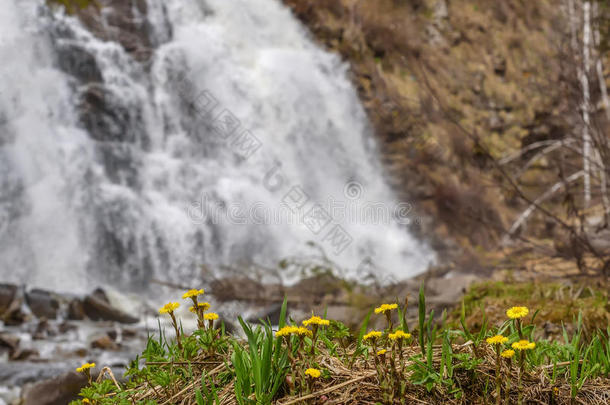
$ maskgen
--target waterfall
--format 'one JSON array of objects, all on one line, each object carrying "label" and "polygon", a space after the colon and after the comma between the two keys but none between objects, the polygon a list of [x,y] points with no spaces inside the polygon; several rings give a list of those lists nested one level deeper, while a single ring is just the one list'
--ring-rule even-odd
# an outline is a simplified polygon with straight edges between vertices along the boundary
[{"label": "waterfall", "polygon": [[[348,75],[348,67],[339,57],[319,48],[286,7],[276,0],[168,0],[100,1],[103,7],[80,18],[58,9],[49,10],[42,0],[8,0],[0,12],[0,279],[54,288],[80,290],[91,288],[92,283],[107,283],[126,288],[145,287],[153,277],[185,284],[200,276],[200,264],[218,275],[223,266],[256,264],[273,267],[284,257],[312,254],[311,241],[354,277],[361,264],[371,262],[385,275],[400,279],[422,272],[435,259],[432,250],[409,234],[409,221],[413,221],[410,205],[397,202],[385,180],[371,129]],[[113,17],[111,4],[120,2],[131,19],[128,23]],[[117,34],[116,25],[129,28]]]}]

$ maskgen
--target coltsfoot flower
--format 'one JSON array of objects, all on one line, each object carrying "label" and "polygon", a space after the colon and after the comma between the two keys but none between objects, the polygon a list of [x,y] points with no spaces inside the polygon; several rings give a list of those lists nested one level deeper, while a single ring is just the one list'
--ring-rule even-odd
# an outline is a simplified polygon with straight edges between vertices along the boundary
[{"label": "coltsfoot flower", "polygon": [[95,367],[97,365],[94,363],[86,363],[79,367],[75,371],[80,373],[85,372],[85,371]]},{"label": "coltsfoot flower", "polygon": [[404,340],[411,338],[411,334],[409,333],[405,333],[405,332],[401,330],[398,330],[393,333],[391,333],[388,335],[389,339],[393,340],[406,339]]},{"label": "coltsfoot flower", "polygon": [[508,350],[504,350],[501,354],[502,357],[506,358],[510,358],[514,356],[515,355],[515,351],[510,349],[506,349]]},{"label": "coltsfoot flower", "polygon": [[386,354],[387,350],[386,349],[382,349],[382,350],[377,351],[377,355],[380,356]]},{"label": "coltsfoot flower", "polygon": [[317,316],[313,316],[308,319],[302,322],[304,326],[315,325],[327,326],[331,324],[330,323],[329,320],[323,319]]},{"label": "coltsfoot flower", "polygon": [[369,340],[369,339],[373,340],[381,337],[382,336],[382,332],[378,331],[371,331],[363,336],[363,340]]},{"label": "coltsfoot flower", "polygon": [[197,308],[196,308],[193,306],[192,305],[189,309],[189,311],[193,313],[197,313],[199,311],[197,310],[208,311],[206,310],[210,309],[210,304],[207,302],[197,303]]},{"label": "coltsfoot flower", "polygon": [[517,342],[515,342],[510,346],[514,349],[523,351],[524,350],[529,350],[534,349],[536,345],[534,342],[530,342],[527,340],[521,340]]},{"label": "coltsfoot flower", "polygon": [[185,299],[186,299],[199,296],[204,294],[204,289],[198,289],[200,290],[194,289],[192,289],[183,294],[182,298]]},{"label": "coltsfoot flower", "polygon": [[298,334],[300,336],[305,336],[312,337],[313,335],[312,331],[306,328],[301,326],[302,327],[297,327],[294,333]]},{"label": "coltsfoot flower", "polygon": [[305,375],[306,375],[312,378],[318,378],[322,375],[321,374],[320,370],[313,368],[309,368],[305,371]]},{"label": "coltsfoot flower", "polygon": [[158,310],[160,314],[164,314],[166,313],[171,314],[176,310],[179,308],[180,304],[176,302],[171,302],[167,304],[166,304]]},{"label": "coltsfoot flower", "polygon": [[394,303],[395,304],[383,304],[375,309],[374,311],[376,314],[383,313],[385,314],[386,313],[398,308],[398,305]]},{"label": "coltsfoot flower", "polygon": [[295,326],[285,326],[281,328],[276,332],[276,336],[289,336],[289,335],[297,333],[297,332],[299,328]]},{"label": "coltsfoot flower", "polygon": [[506,343],[509,339],[508,338],[501,335],[497,335],[486,339],[486,342],[491,345],[498,345]]},{"label": "coltsfoot flower", "polygon": [[80,402],[83,404],[89,404],[91,403],[89,399],[85,398]]},{"label": "coltsfoot flower", "polygon": [[217,320],[219,317],[220,316],[216,313],[212,313],[214,312],[210,313],[204,314],[204,320]]},{"label": "coltsfoot flower", "polygon": [[522,306],[516,306],[507,310],[506,315],[511,319],[517,319],[522,318],[528,315],[529,311],[530,310],[526,307]]}]

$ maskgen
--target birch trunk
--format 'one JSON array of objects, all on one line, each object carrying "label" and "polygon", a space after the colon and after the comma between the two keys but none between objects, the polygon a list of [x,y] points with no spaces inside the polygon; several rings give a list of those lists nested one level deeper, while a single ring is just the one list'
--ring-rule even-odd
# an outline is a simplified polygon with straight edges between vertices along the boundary
[{"label": "birch trunk", "polygon": [[583,5],[583,68],[581,74],[581,81],[583,93],[582,111],[583,119],[583,129],[582,133],[583,145],[583,166],[584,188],[584,208],[586,209],[590,206],[591,196],[590,171],[591,141],[591,137],[589,132],[590,126],[589,108],[590,102],[590,94],[588,77],[588,73],[590,69],[590,41],[591,37],[590,14],[591,5],[589,1],[585,1]]}]

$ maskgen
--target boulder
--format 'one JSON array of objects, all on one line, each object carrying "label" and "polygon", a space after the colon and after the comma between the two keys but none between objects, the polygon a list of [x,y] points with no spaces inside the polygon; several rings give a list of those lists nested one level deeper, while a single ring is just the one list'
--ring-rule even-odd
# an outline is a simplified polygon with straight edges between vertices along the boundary
[{"label": "boulder", "polygon": [[8,351],[10,359],[11,359],[18,350],[20,339],[16,336],[10,334],[4,333],[0,333],[0,348]]},{"label": "boulder", "polygon": [[56,319],[59,307],[59,301],[48,291],[40,289],[34,289],[25,293],[26,303],[34,315],[39,318]]},{"label": "boulder", "polygon": [[60,376],[50,379],[37,382],[24,387],[22,395],[22,405],[64,405],[78,398],[78,394],[83,387],[87,384],[87,379],[84,375],[73,372],[69,372]]},{"label": "boulder", "polygon": [[73,298],[68,304],[68,309],[67,318],[70,320],[85,320],[86,316],[84,305],[82,300],[77,298]]},{"label": "boulder", "polygon": [[449,273],[443,277],[429,279],[426,283],[427,291],[430,295],[426,299],[426,303],[432,307],[440,310],[451,307],[460,302],[464,294],[471,285],[481,278],[473,274]]},{"label": "boulder", "polygon": [[19,349],[9,358],[13,361],[20,361],[29,360],[33,358],[38,358],[39,356],[39,352],[35,349],[27,348],[25,349]]},{"label": "boulder", "polygon": [[51,336],[56,335],[56,331],[51,326],[46,318],[41,318],[38,323],[32,337],[35,340],[43,340]]},{"label": "boulder", "polygon": [[95,292],[85,297],[83,304],[85,313],[91,320],[98,321],[100,320],[113,321],[121,323],[137,323],[140,319],[111,306],[108,302],[103,300],[100,296],[96,296]]},{"label": "boulder", "polygon": [[119,349],[119,345],[113,341],[111,337],[107,335],[104,335],[96,339],[91,342],[91,348],[95,348],[105,350],[117,350]]},{"label": "boulder", "polygon": [[238,276],[234,277],[229,277],[212,281],[210,290],[216,299],[221,302],[238,300],[249,301],[253,301],[262,300],[268,298],[265,287],[257,281],[247,277]]},{"label": "boulder", "polygon": [[0,283],[0,317],[8,310],[11,305],[17,294],[18,288],[17,286],[12,284]]},{"label": "boulder", "polygon": [[281,303],[277,303],[268,306],[263,309],[247,319],[248,322],[253,323],[259,323],[263,321],[271,323],[272,325],[276,325],[279,323],[279,319],[282,305]]},{"label": "boulder", "polygon": [[107,294],[106,293],[102,288],[98,287],[90,295],[106,303],[110,304],[110,301]]},{"label": "boulder", "polygon": [[2,319],[7,326],[14,326],[23,324],[28,318],[28,315],[25,314],[21,308],[21,300],[15,300],[4,314],[2,317]]}]

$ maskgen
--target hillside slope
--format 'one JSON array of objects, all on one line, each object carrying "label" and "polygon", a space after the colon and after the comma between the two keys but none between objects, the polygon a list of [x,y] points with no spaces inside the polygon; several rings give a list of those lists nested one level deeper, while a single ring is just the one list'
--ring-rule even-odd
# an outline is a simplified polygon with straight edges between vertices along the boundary
[{"label": "hillside slope", "polygon": [[[569,57],[569,33],[564,10],[552,1],[525,2],[514,0],[498,2],[455,0],[380,0],[373,2],[350,0],[284,0],[295,14],[327,48],[337,52],[351,65],[354,81],[381,142],[384,162],[394,187],[403,200],[412,202],[418,214],[423,215],[421,234],[431,239],[435,248],[447,259],[460,257],[470,265],[482,257],[480,253],[498,249],[502,236],[526,206],[506,184],[505,168],[497,162],[536,142],[557,140],[575,131],[580,124],[578,80],[574,64]],[[558,169],[543,158],[521,171],[530,155],[524,153],[508,170],[528,197],[535,198],[556,181]],[[534,215],[529,230],[536,239],[565,237],[555,226]],[[593,117],[599,125],[607,125],[598,109]],[[562,200],[550,200],[551,205],[561,208]],[[593,98],[599,93],[599,86],[592,86]]]}]

